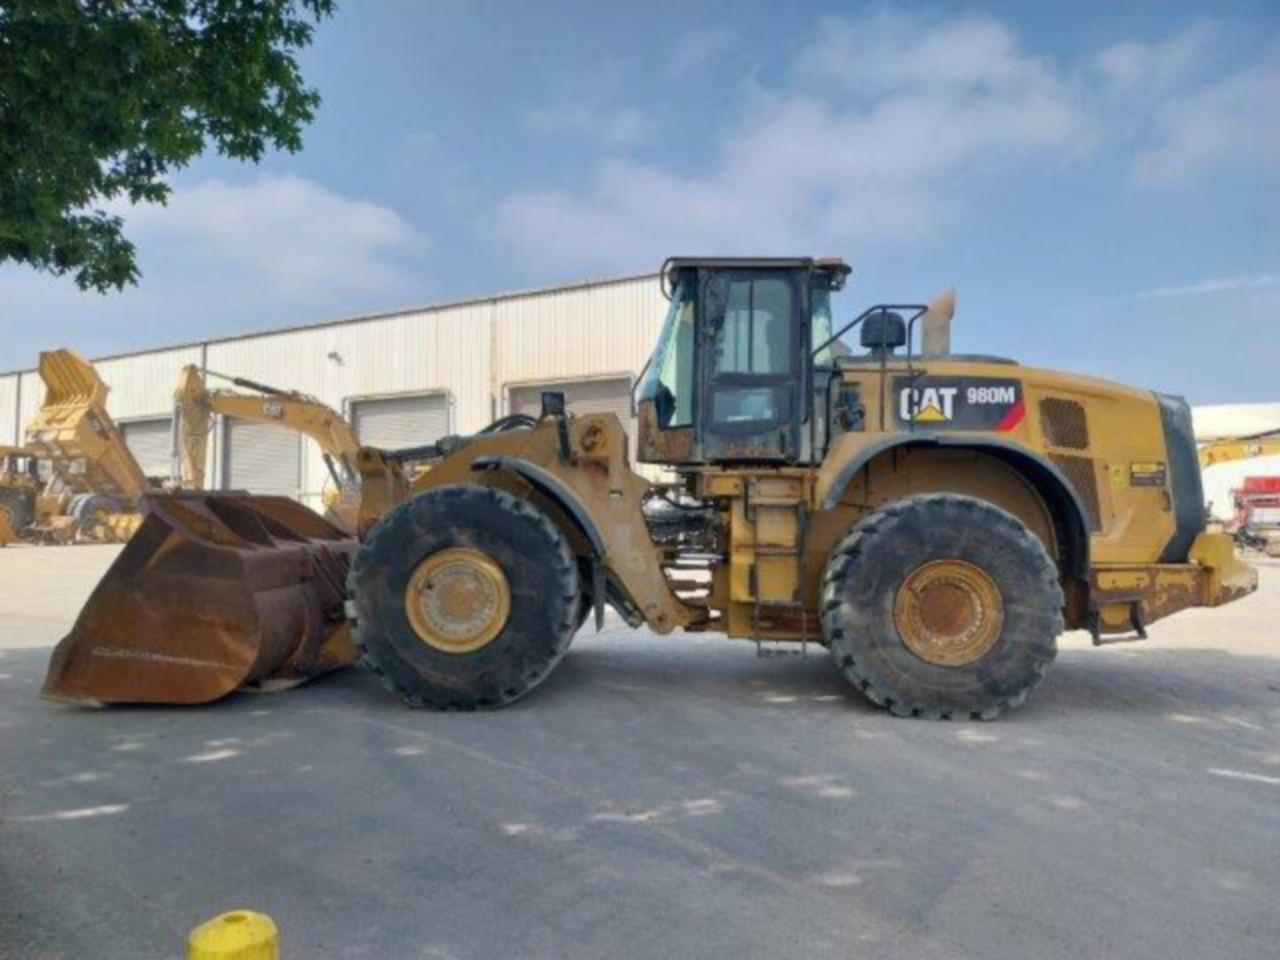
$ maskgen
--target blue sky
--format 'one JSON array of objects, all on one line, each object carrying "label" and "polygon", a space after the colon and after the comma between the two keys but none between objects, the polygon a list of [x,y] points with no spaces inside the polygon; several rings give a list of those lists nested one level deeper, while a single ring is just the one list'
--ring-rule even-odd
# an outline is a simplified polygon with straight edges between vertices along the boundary
[{"label": "blue sky", "polygon": [[1272,2],[1043,4],[491,3],[348,0],[304,56],[304,69],[325,99],[300,155],[273,155],[257,168],[206,157],[178,175],[170,207],[124,211],[145,271],[141,288],[104,297],[12,267],[0,268],[0,370],[32,365],[38,350],[65,343],[92,355],[583,278],[651,270],[669,253],[840,254],[856,267],[839,309],[849,315],[878,300],[924,300],[944,285],[958,287],[957,346],[1187,394],[1195,403],[1277,399],[1280,352],[1280,6]]}]

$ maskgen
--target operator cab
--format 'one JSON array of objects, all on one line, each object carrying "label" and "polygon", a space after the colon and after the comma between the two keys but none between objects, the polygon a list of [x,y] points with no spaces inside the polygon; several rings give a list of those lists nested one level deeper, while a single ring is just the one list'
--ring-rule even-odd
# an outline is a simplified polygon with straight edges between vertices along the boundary
[{"label": "operator cab", "polygon": [[842,287],[851,269],[839,259],[785,258],[674,258],[663,264],[663,287],[671,305],[655,352],[636,392],[640,461],[665,464],[747,462],[796,462],[806,448],[814,367],[834,364],[830,295]]}]

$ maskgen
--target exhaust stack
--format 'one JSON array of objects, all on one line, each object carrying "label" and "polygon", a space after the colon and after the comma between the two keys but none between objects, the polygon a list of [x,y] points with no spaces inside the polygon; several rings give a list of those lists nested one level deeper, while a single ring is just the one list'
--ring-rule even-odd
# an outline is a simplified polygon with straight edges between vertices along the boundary
[{"label": "exhaust stack", "polygon": [[951,324],[955,310],[955,288],[947,288],[932,299],[922,320],[923,337],[922,342],[922,356],[927,357],[941,357],[951,354]]}]

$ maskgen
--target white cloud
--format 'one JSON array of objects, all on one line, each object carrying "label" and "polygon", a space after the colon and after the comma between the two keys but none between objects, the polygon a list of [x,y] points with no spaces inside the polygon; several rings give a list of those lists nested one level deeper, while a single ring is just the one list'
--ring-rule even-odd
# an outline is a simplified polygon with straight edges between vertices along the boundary
[{"label": "white cloud", "polygon": [[1158,92],[1180,83],[1201,59],[1217,31],[1210,21],[1200,21],[1171,36],[1156,42],[1125,41],[1104,49],[1094,59],[1093,68],[1100,78],[1112,89],[1127,91],[1138,89],[1146,93]]},{"label": "white cloud", "polygon": [[242,185],[214,179],[176,188],[167,207],[150,206],[116,209],[126,220],[125,232],[137,245],[143,276],[138,287],[105,295],[78,291],[70,277],[55,278],[12,265],[0,269],[0,322],[5,330],[0,367],[29,366],[36,351],[65,343],[95,354],[332,316],[356,309],[382,308],[422,296],[421,279],[410,263],[428,248],[426,238],[389,207],[341,195],[318,183],[301,178],[265,176]]},{"label": "white cloud", "polygon": [[560,101],[542,105],[527,112],[525,119],[529,126],[537,130],[554,133],[570,132],[591,137],[610,147],[630,146],[648,137],[651,126],[647,116],[639,109],[615,107],[604,103],[581,101]]},{"label": "white cloud", "polygon": [[863,19],[824,18],[819,27],[820,38],[801,54],[798,65],[801,77],[820,83],[833,83],[856,96],[899,94],[913,90],[959,96],[973,93],[1014,93],[1021,85],[1060,87],[1047,63],[1023,51],[1015,35],[1002,23],[989,19],[967,18],[933,23],[895,13],[883,13]]},{"label": "white cloud", "polygon": [[1149,184],[1178,184],[1188,181],[1193,175],[1222,163],[1280,164],[1280,52],[1274,50],[1260,62],[1190,94],[1174,98],[1162,108],[1157,118],[1158,144],[1138,154],[1133,170],[1139,182]]},{"label": "white cloud", "polygon": [[310,298],[315,290],[374,291],[396,287],[405,277],[384,255],[422,244],[424,238],[392,209],[367,201],[347,198],[313,181],[292,177],[263,177],[244,186],[213,179],[176,191],[166,207],[150,205],[124,210],[127,234],[142,248],[175,250],[251,281],[269,295]]},{"label": "white cloud", "polygon": [[872,235],[882,241],[932,231],[951,209],[949,185],[962,173],[998,171],[1028,156],[1059,156],[1087,148],[1093,130],[1074,102],[1069,82],[1048,63],[1023,51],[1012,32],[990,20],[930,21],[886,15],[861,20],[824,20],[816,40],[798,56],[788,83],[776,89],[751,87],[738,97],[741,119],[722,139],[706,172],[691,175],[660,164],[611,159],[598,163],[583,185],[567,189],[524,189],[500,200],[493,223],[496,234],[541,268],[584,271],[630,267],[676,251],[757,252],[838,248]]},{"label": "white cloud", "polygon": [[733,31],[726,27],[714,27],[680,34],[675,40],[667,71],[669,76],[677,79],[682,78],[706,65],[726,51],[733,45],[735,38]]},{"label": "white cloud", "polygon": [[1158,288],[1140,293],[1134,298],[1141,300],[1171,298],[1245,290],[1263,287],[1280,286],[1280,275],[1262,274],[1264,275],[1215,278],[1191,284]]},{"label": "white cloud", "polygon": [[616,64],[593,67],[582,67],[564,71],[553,79],[549,95],[541,102],[525,111],[523,115],[524,125],[533,130],[548,134],[569,134],[595,141],[612,151],[633,146],[647,139],[653,128],[652,120],[647,113],[633,106],[626,106],[621,103],[625,78],[621,67]]}]

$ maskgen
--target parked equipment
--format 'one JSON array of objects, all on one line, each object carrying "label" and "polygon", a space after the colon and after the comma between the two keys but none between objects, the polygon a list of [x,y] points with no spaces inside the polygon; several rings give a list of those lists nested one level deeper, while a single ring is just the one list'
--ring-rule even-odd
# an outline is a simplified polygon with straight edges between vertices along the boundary
[{"label": "parked equipment", "polygon": [[[325,496],[326,515],[336,526],[349,533],[354,532],[359,503],[360,481],[355,458],[360,446],[351,427],[343,417],[316,398],[294,391],[285,391],[242,378],[202,371],[198,366],[188,365],[182,370],[174,396],[179,456],[178,473],[182,490],[201,490],[205,488],[208,441],[215,414],[244,421],[273,425],[308,436],[319,444],[333,483]],[[207,389],[205,377],[217,377],[243,389],[256,391],[252,394]]]},{"label": "parked equipment", "polygon": [[[674,470],[675,484],[653,485],[630,468],[627,435],[613,414],[570,416],[559,394],[544,393],[541,418],[412,452],[437,458],[430,472],[408,482],[398,452],[360,450],[362,540],[346,579],[352,636],[384,682],[411,704],[456,709],[492,708],[520,699],[550,675],[583,621],[611,606],[632,626],[719,632],[754,642],[760,652],[824,645],[856,690],[899,715],[990,718],[1019,703],[1044,676],[1062,629],[1089,629],[1097,643],[1146,637],[1146,625],[1187,607],[1225,604],[1256,590],[1256,571],[1237,560],[1229,536],[1205,533],[1199,468],[1188,406],[1179,398],[1018,365],[1002,358],[950,353],[951,298],[873,308],[833,331],[829,300],[850,272],[839,260],[679,258],[666,262],[661,274],[671,305],[659,343],[636,392],[639,460]],[[169,680],[168,662],[221,662],[222,652],[181,634],[149,630],[129,656],[93,652],[118,646],[96,593],[54,662],[87,650],[81,685],[72,692],[51,673],[46,693],[122,701]],[[203,549],[240,551],[259,526],[219,510],[234,540],[214,525],[196,528]],[[98,589],[106,597],[146,581],[138,563],[117,562]],[[838,338],[859,327],[863,355],[836,356]],[[184,582],[185,596],[196,596],[204,583],[197,575]],[[122,694],[113,675],[128,669],[131,688]],[[918,326],[924,351],[912,350]]]},{"label": "parked equipment", "polygon": [[30,455],[47,465],[50,477],[40,496],[41,502],[33,532],[40,539],[61,542],[83,541],[122,542],[129,538],[141,523],[140,507],[143,496],[155,488],[127,447],[120,431],[105,408],[109,389],[92,366],[72,350],[61,349],[40,354],[38,370],[46,390],[43,406],[26,429],[25,446]]},{"label": "parked equipment", "polygon": [[0,445],[0,547],[25,539],[36,521],[39,496],[42,484],[35,470],[35,461],[30,452],[24,448]]},{"label": "parked equipment", "polygon": [[1272,557],[1280,557],[1280,476],[1251,476],[1245,478],[1242,487],[1232,490],[1234,514],[1233,529],[1237,544],[1243,548],[1253,549]]}]

